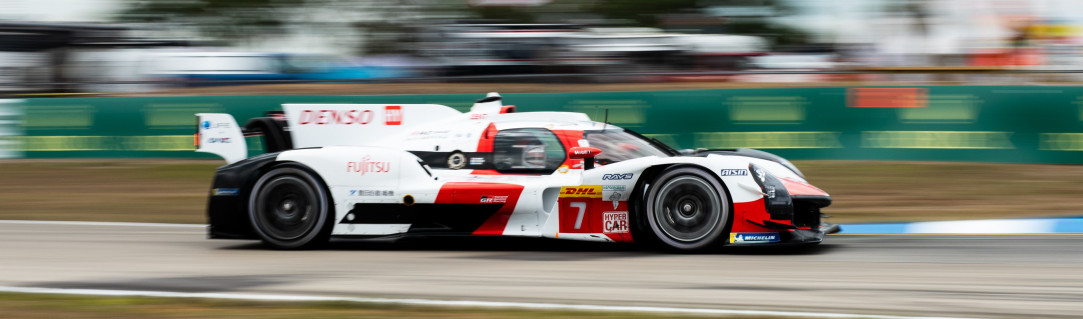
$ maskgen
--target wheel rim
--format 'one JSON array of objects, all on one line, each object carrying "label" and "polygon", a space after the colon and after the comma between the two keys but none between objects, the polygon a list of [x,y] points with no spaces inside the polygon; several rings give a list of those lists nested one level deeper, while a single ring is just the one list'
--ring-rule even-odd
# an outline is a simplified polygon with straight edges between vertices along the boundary
[{"label": "wheel rim", "polygon": [[722,217],[722,200],[718,194],[707,181],[695,176],[679,176],[664,183],[660,188],[655,198],[653,209],[654,219],[660,229],[667,237],[680,242],[696,242],[712,234],[719,224]]},{"label": "wheel rim", "polygon": [[292,176],[281,176],[273,179],[265,184],[261,190],[256,201],[257,206],[255,216],[263,231],[270,237],[283,241],[287,241],[299,238],[309,233],[317,221],[318,203],[316,195],[308,184],[302,179]]}]

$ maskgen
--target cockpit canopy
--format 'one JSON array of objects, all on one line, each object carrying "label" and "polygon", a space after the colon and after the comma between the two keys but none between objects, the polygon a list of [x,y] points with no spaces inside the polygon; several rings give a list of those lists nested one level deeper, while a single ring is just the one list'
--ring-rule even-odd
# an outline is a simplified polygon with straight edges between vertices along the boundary
[{"label": "cockpit canopy", "polygon": [[[541,128],[516,128],[499,131],[494,138],[492,159],[494,168],[500,173],[516,173],[549,174],[559,168],[567,159],[566,149],[578,145],[563,145],[557,135],[549,130]],[[641,136],[619,128],[610,127],[604,130],[584,131],[584,137],[590,145],[603,151],[594,160],[599,164],[604,165],[632,159],[650,156],[666,157],[672,155],[666,149]]]}]

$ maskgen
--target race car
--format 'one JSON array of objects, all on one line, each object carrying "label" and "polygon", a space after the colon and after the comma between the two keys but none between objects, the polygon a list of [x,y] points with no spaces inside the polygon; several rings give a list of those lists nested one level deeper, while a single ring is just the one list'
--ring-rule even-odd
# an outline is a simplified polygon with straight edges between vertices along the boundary
[{"label": "race car", "polygon": [[[431,104],[287,104],[269,116],[250,119],[242,129],[229,113],[197,113],[197,151],[220,155],[229,163],[217,169],[208,201],[209,237],[221,239],[257,239],[276,249],[317,248],[333,237],[393,239],[410,236],[526,236],[588,241],[653,243],[677,251],[699,251],[727,245],[816,244],[838,227],[821,221],[821,209],[832,203],[829,194],[809,184],[793,163],[772,154],[750,149],[678,151],[658,141],[608,123],[592,121],[586,114],[563,112],[517,112],[513,105],[504,105],[499,94],[490,93],[464,113],[447,106]],[[260,135],[265,154],[249,157],[245,136]]]}]

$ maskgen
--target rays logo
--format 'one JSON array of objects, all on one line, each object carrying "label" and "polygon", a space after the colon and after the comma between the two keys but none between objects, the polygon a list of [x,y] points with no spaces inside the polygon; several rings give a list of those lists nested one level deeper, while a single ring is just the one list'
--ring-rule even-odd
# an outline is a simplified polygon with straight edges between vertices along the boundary
[{"label": "rays logo", "polygon": [[633,178],[634,174],[632,173],[626,173],[622,174],[605,174],[602,176],[602,180],[629,180]]},{"label": "rays logo", "polygon": [[211,122],[209,121],[204,121],[203,124],[203,128],[205,129],[209,129],[211,126]]}]

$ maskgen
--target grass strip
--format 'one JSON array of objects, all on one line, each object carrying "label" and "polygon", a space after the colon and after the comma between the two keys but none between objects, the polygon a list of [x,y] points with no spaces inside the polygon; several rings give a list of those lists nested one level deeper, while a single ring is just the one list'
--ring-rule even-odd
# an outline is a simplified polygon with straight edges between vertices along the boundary
[{"label": "grass strip", "polygon": [[418,306],[393,304],[345,302],[271,302],[191,298],[127,297],[106,297],[70,295],[9,293],[0,293],[0,311],[4,318],[61,318],[74,319],[107,318],[253,318],[267,319],[280,318],[465,318],[657,318],[703,318],[708,317],[746,319],[763,319],[786,318],[775,316],[718,316],[666,313],[538,310],[502,308],[446,307]]}]

